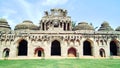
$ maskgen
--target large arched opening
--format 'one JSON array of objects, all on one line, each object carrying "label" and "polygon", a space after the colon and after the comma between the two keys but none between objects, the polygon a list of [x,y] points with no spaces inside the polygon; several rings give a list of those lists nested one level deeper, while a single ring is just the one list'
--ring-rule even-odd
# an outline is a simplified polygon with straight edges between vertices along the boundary
[{"label": "large arched opening", "polygon": [[100,58],[101,57],[105,57],[105,51],[102,47],[99,51]]},{"label": "large arched opening", "polygon": [[9,48],[5,48],[3,51],[3,57],[6,57],[4,58],[9,57],[10,49]]},{"label": "large arched opening", "polygon": [[35,49],[35,53],[34,53],[36,57],[44,57],[44,49],[40,47]]},{"label": "large arched opening", "polygon": [[83,47],[83,55],[88,55],[92,56],[92,48],[91,44],[87,39],[85,42],[84,40]]},{"label": "large arched opening", "polygon": [[116,42],[117,41],[111,41],[110,44],[110,55],[113,56],[117,56],[118,48]]},{"label": "large arched opening", "polygon": [[51,56],[56,55],[57,56],[61,56],[61,51],[60,42],[56,40],[54,40],[51,44]]},{"label": "large arched opening", "polygon": [[28,50],[27,45],[28,47],[28,42],[27,41],[23,39],[23,41],[22,39],[19,43],[18,50],[18,56],[27,56],[27,52]]},{"label": "large arched opening", "polygon": [[68,57],[76,57],[76,49],[72,47],[68,49]]}]

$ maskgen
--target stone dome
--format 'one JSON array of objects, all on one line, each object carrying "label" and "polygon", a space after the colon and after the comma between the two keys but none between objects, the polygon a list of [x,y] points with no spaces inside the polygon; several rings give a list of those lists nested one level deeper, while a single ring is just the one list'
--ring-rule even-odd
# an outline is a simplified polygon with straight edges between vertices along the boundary
[{"label": "stone dome", "polygon": [[80,22],[77,26],[75,26],[74,30],[94,30],[94,27],[93,26],[88,24],[89,23],[84,22]]},{"label": "stone dome", "polygon": [[113,31],[113,27],[112,29],[108,22],[104,21],[101,25],[101,27],[97,30],[100,31]]},{"label": "stone dome", "polygon": [[14,30],[27,30],[25,29],[34,30],[38,30],[38,26],[34,25],[32,21],[26,20],[21,23],[17,25],[16,25]]},{"label": "stone dome", "polygon": [[120,31],[120,26],[119,26],[114,30],[116,31]]},{"label": "stone dome", "polygon": [[0,18],[0,22],[5,23],[8,21],[4,18]]},{"label": "stone dome", "polygon": [[0,31],[10,31],[11,29],[11,28],[6,19],[2,18],[0,18]]}]

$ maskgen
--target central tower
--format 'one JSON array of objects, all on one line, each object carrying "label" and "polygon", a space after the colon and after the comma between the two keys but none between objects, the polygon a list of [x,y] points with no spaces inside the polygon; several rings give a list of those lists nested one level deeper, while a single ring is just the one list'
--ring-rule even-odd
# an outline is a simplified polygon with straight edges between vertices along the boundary
[{"label": "central tower", "polygon": [[67,10],[61,9],[51,9],[51,11],[50,12],[46,11],[44,12],[44,16],[42,18],[40,22],[40,30],[46,31],[49,30],[58,29],[66,31],[68,31],[72,30],[72,28],[71,17],[69,16],[67,16]]}]

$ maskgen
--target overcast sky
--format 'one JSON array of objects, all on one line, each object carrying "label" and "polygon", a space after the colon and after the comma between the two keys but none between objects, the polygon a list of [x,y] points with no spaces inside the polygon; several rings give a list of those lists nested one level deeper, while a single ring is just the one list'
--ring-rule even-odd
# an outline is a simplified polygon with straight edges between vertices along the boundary
[{"label": "overcast sky", "polygon": [[104,21],[105,21],[109,22],[110,26],[115,29],[118,26],[120,26],[120,0],[0,0],[0,18],[6,18],[9,23],[9,24],[12,28],[13,30],[16,24],[20,23],[25,20],[30,20],[34,22],[34,24],[38,25],[41,18],[44,14],[44,11],[48,11],[52,8],[62,8],[68,10],[68,15],[71,16],[72,20],[78,23],[76,23],[76,24],[83,21],[88,23],[90,24],[91,22],[94,26],[95,27],[100,27],[101,23]]}]

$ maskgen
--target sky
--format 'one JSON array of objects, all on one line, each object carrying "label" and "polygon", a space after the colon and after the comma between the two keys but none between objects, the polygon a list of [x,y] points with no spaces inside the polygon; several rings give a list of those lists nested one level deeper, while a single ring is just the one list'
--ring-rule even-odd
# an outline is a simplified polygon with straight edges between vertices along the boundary
[{"label": "sky", "polygon": [[66,9],[68,12],[68,16],[71,16],[72,21],[76,22],[76,26],[79,22],[86,22],[90,24],[91,23],[92,23],[94,27],[100,27],[103,22],[106,21],[110,24],[111,27],[115,29],[116,28],[119,26],[120,26],[120,0],[0,0],[0,18],[4,18],[7,19],[8,22],[12,29],[14,29],[14,28],[17,24],[21,23],[25,20],[31,20],[34,24],[39,25],[39,23],[41,19],[44,14],[44,11],[50,11],[50,9],[55,8],[59,8]]}]

